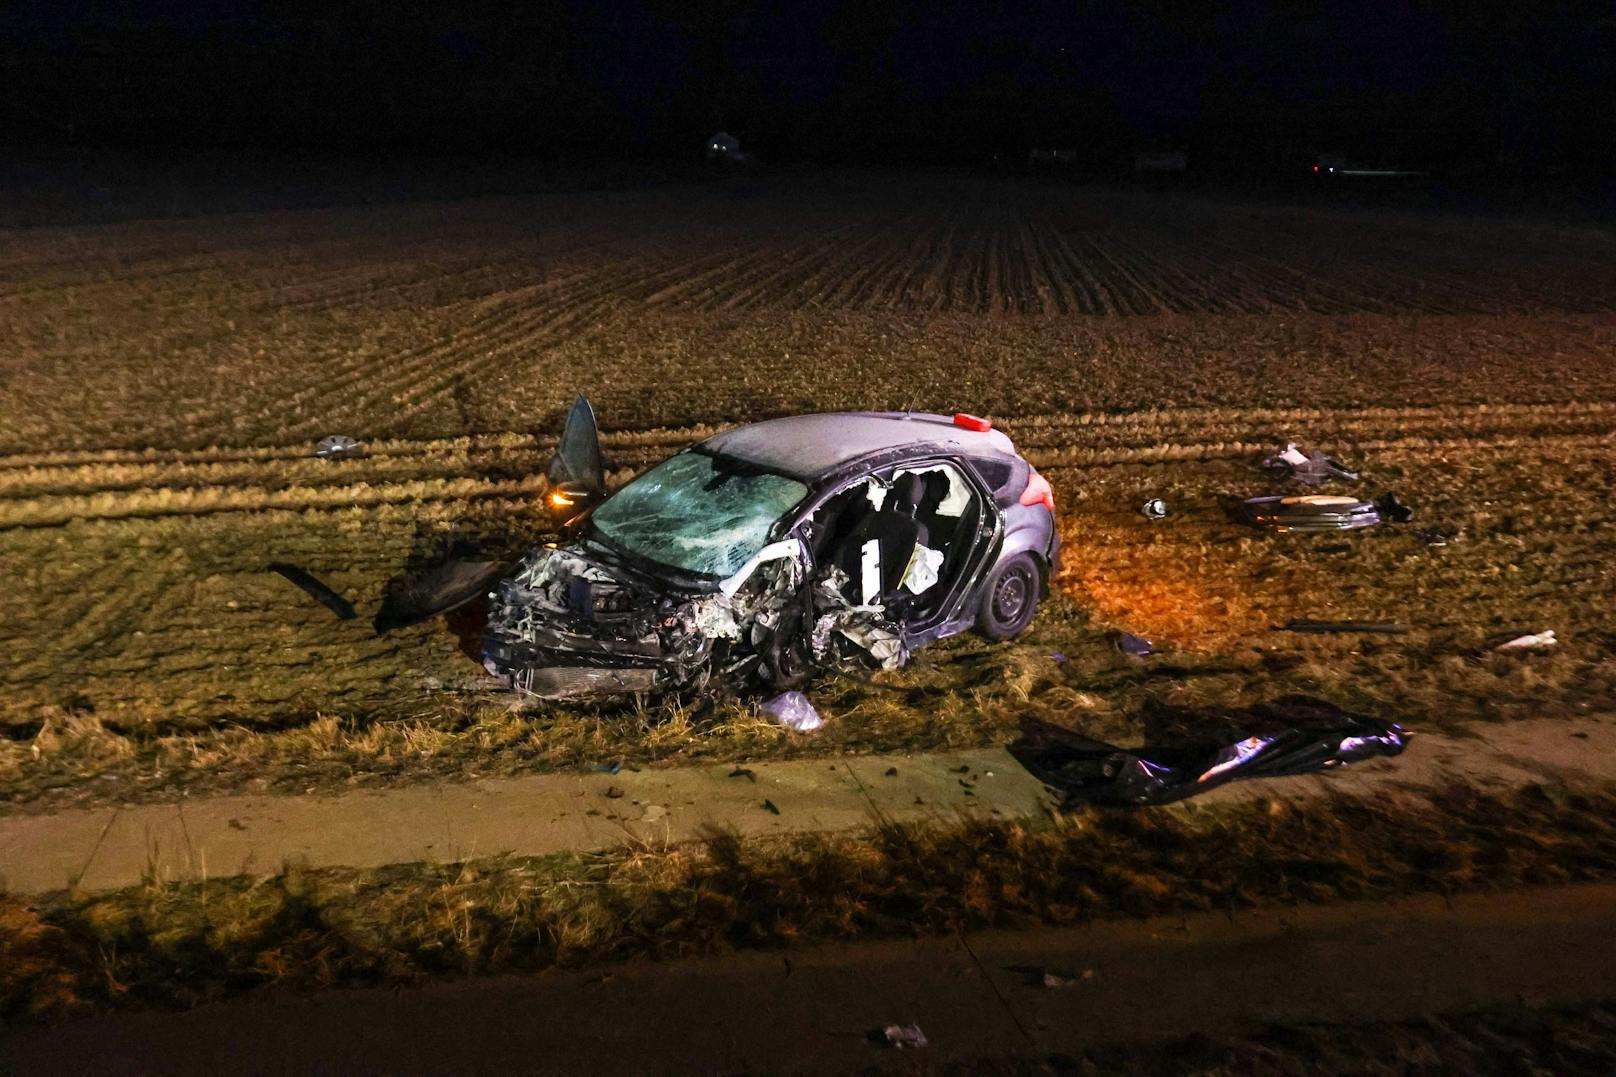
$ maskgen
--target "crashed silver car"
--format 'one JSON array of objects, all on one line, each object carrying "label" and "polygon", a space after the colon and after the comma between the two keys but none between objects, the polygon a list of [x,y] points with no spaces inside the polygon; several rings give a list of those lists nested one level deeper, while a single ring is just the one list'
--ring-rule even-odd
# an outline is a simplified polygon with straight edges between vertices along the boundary
[{"label": "crashed silver car", "polygon": [[793,416],[730,429],[658,463],[606,498],[592,413],[581,400],[571,416],[552,470],[554,504],[585,508],[566,524],[566,541],[536,550],[493,591],[484,644],[485,667],[520,692],[547,698],[698,690],[717,676],[784,690],[798,684],[815,669],[846,662],[896,669],[924,644],[976,628],[992,639],[1014,638],[1029,625],[1057,564],[1059,542],[1051,487],[986,420],[965,414],[847,413]]}]

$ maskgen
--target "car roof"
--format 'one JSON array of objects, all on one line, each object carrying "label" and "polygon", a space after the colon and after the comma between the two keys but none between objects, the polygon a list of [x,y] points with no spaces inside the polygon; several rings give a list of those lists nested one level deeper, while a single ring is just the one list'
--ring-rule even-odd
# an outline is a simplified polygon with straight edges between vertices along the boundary
[{"label": "car roof", "polygon": [[703,441],[702,448],[811,482],[854,461],[889,450],[912,449],[918,454],[932,450],[981,456],[1015,454],[1013,442],[1000,430],[974,431],[955,425],[952,416],[913,412],[843,412],[792,416],[736,427]]}]

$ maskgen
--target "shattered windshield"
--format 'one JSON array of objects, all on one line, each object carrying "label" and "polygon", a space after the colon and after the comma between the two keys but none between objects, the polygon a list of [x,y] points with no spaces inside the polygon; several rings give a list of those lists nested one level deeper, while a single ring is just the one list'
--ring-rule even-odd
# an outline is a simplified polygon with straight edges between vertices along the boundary
[{"label": "shattered windshield", "polygon": [[768,541],[772,524],[807,495],[807,486],[791,478],[754,469],[695,451],[675,455],[629,483],[595,510],[591,518],[594,528],[609,542],[633,554],[690,573],[725,578],[740,570]]}]

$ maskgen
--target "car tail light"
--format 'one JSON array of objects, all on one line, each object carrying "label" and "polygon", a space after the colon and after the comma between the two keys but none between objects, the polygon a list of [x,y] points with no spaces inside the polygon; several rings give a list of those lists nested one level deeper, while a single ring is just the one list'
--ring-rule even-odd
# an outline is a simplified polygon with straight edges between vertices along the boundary
[{"label": "car tail light", "polygon": [[953,422],[957,427],[976,432],[989,432],[992,428],[991,420],[962,412],[953,415]]},{"label": "car tail light", "polygon": [[1055,509],[1052,487],[1048,480],[1034,469],[1030,473],[1028,484],[1020,498],[1020,504],[1024,506],[1043,504],[1052,514]]}]

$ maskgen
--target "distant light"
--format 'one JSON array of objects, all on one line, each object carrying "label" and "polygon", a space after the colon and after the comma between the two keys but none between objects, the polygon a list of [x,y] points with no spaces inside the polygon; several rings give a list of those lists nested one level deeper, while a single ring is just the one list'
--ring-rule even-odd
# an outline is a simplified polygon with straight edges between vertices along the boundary
[{"label": "distant light", "polygon": [[1320,170],[1320,166],[1314,165],[1312,171],[1317,174]]}]

